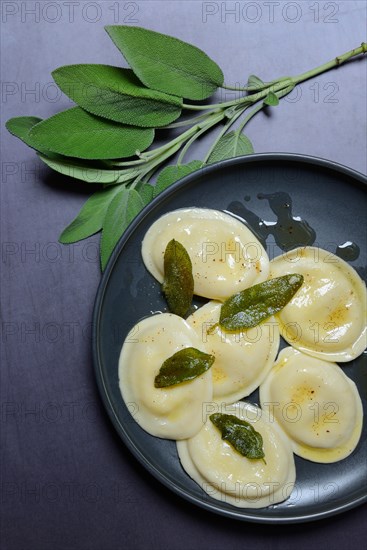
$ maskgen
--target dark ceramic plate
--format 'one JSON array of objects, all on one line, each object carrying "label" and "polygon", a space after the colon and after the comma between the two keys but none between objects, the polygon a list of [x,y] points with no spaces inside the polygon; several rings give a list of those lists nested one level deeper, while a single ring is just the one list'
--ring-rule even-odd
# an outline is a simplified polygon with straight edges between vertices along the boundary
[{"label": "dark ceramic plate", "polygon": [[[347,257],[362,277],[366,278],[367,250],[365,220],[366,206],[366,180],[362,175],[347,168],[321,159],[285,154],[260,154],[224,161],[191,174],[162,193],[140,213],[121,238],[103,276],[97,295],[94,312],[94,331],[93,340],[95,372],[102,399],[114,426],[124,442],[150,473],[172,490],[192,502],[216,513],[242,520],[269,523],[310,521],[336,514],[356,506],[367,500],[365,479],[367,467],[367,432],[366,421],[359,446],[347,459],[333,464],[316,464],[296,457],[297,478],[295,488],[289,499],[280,504],[261,509],[240,509],[209,497],[181,468],[174,442],[153,437],[141,429],[123,403],[118,386],[118,359],[122,343],[135,323],[152,312],[165,310],[166,306],[161,296],[159,285],[146,270],[141,259],[141,242],[147,230],[155,220],[165,213],[178,208],[195,206],[234,211],[239,215],[245,214],[255,230],[259,230],[259,218],[269,222],[278,220],[276,236],[269,235],[266,243],[270,258],[280,254],[282,248],[296,246],[308,239],[315,240],[315,245],[333,252],[337,251]],[[357,383],[366,415],[367,376],[366,353],[344,366],[344,371]],[[247,400],[258,404],[258,395],[255,391]],[[285,224],[291,208],[294,219]],[[304,225],[299,218],[306,221],[315,233]],[[260,194],[273,194],[264,199]]]}]

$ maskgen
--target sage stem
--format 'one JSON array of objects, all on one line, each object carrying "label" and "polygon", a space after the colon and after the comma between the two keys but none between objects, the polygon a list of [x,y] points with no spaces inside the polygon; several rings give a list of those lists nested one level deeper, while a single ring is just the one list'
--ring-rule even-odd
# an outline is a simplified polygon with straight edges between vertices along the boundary
[{"label": "sage stem", "polygon": [[194,141],[198,138],[209,129],[213,126],[215,125],[222,120],[223,120],[224,116],[225,116],[223,112],[218,114],[220,115],[219,116],[213,117],[211,121],[209,121],[207,125],[203,126],[195,135],[191,137],[183,148],[178,158],[177,163],[179,165],[180,165],[188,149]]},{"label": "sage stem", "polygon": [[316,68],[301,74],[297,76],[292,78],[293,83],[297,84],[318,75],[331,69],[337,67],[348,60],[354,57],[367,52],[367,44],[363,42],[360,47],[351,50]]}]

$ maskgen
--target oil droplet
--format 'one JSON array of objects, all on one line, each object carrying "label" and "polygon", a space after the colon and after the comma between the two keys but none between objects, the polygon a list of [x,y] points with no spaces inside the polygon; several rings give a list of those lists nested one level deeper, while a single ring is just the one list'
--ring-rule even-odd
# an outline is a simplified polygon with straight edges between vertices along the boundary
[{"label": "oil droplet", "polygon": [[346,241],[344,244],[337,246],[335,254],[342,259],[346,261],[352,261],[357,259],[358,258],[360,254],[360,250],[359,246],[355,243],[350,241]]},{"label": "oil droplet", "polygon": [[258,194],[258,198],[262,200],[267,199],[271,209],[277,217],[277,222],[264,222],[268,229],[269,234],[273,235],[277,245],[283,250],[288,250],[300,246],[308,246],[314,244],[316,237],[316,233],[305,220],[303,220],[298,216],[293,216],[292,211],[292,200],[289,194],[282,192],[268,194]]},{"label": "oil droplet", "polygon": [[243,218],[247,223],[265,248],[266,248],[266,240],[269,235],[273,235],[276,243],[280,249],[286,251],[299,246],[308,246],[313,244],[316,238],[316,234],[313,228],[304,220],[297,216],[293,216],[292,211],[292,200],[288,193],[282,192],[268,194],[257,194],[259,200],[267,200],[271,209],[277,217],[277,220],[272,222],[263,220],[258,216],[247,208],[244,204],[238,201],[232,202],[228,207],[229,211]]},{"label": "oil droplet", "polygon": [[244,197],[244,199],[247,203],[248,202],[251,200],[251,197],[247,195]]}]

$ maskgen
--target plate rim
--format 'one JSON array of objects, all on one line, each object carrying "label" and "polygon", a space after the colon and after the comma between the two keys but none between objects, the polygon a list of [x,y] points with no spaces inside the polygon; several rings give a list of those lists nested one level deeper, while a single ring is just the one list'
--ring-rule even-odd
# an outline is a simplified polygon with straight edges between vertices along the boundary
[{"label": "plate rim", "polygon": [[229,510],[221,508],[216,502],[205,501],[193,495],[188,491],[174,484],[149,462],[130,438],[113,407],[105,384],[99,347],[99,332],[101,312],[108,283],[121,251],[135,230],[149,213],[159,204],[197,177],[199,172],[204,175],[221,168],[262,161],[287,161],[303,163],[326,168],[348,176],[355,180],[365,191],[367,187],[367,176],[360,172],[339,163],[319,157],[292,153],[259,153],[224,160],[202,167],[182,178],[168,187],[143,208],[126,229],[118,241],[102,275],[97,291],[93,309],[92,324],[92,356],[94,372],[100,397],[111,421],[120,438],[141,465],[160,482],[177,495],[194,504],[209,511],[229,518],[256,523],[273,524],[286,524],[301,523],[324,519],[341,513],[361,505],[367,501],[367,493],[346,503],[313,513],[294,516],[270,517],[265,517],[252,508],[251,514],[243,513],[246,508]]}]

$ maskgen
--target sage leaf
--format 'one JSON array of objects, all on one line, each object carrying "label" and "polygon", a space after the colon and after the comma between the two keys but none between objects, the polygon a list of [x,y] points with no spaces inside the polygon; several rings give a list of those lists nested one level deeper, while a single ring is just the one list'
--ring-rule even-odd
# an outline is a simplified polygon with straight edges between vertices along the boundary
[{"label": "sage leaf", "polygon": [[80,64],[61,67],[52,72],[53,78],[63,92],[84,109],[93,114],[118,122],[141,127],[157,127],[166,125],[180,117],[182,106],[182,98],[149,89],[143,86],[131,69],[125,69],[113,66],[93,64]]},{"label": "sage leaf", "polygon": [[64,175],[90,183],[98,183],[107,184],[116,183],[121,175],[121,171],[114,169],[103,169],[98,167],[90,166],[87,163],[79,162],[72,158],[62,158],[58,159],[50,158],[41,154],[39,154],[40,159],[52,169]]},{"label": "sage leaf", "polygon": [[193,296],[194,286],[194,281],[192,271],[192,263],[188,253],[182,244],[174,239],[167,244],[164,255],[164,280],[162,285],[162,289],[164,293],[171,312],[177,315],[184,317],[190,308]]},{"label": "sage leaf", "polygon": [[247,86],[248,90],[251,91],[259,91],[264,88],[267,87],[267,84],[263,82],[260,78],[255,75],[250,75],[248,79]]},{"label": "sage leaf", "polygon": [[134,167],[126,169],[120,171],[118,179],[117,178],[116,183],[125,183],[130,182],[135,179],[137,178],[141,171],[137,167]]},{"label": "sage leaf", "polygon": [[143,151],[151,144],[154,138],[154,130],[150,128],[140,128],[121,124],[91,115],[79,107],[74,107],[51,117],[35,125],[30,131],[29,136],[37,147],[44,147],[52,151],[63,155],[85,159],[110,159],[133,156],[137,150]]},{"label": "sage leaf", "polygon": [[153,193],[154,198],[173,183],[184,177],[189,174],[199,169],[203,166],[203,162],[198,160],[194,160],[184,165],[177,165],[167,166],[161,170],[156,182]]},{"label": "sage leaf", "polygon": [[266,97],[263,102],[265,105],[272,106],[276,106],[279,104],[279,100],[277,96],[274,92],[270,91]]},{"label": "sage leaf", "polygon": [[206,372],[214,363],[215,357],[192,347],[188,347],[178,351],[164,362],[154,380],[154,387],[159,388],[168,387],[192,380]]},{"label": "sage leaf", "polygon": [[117,188],[107,188],[107,189],[96,192],[88,199],[74,220],[64,229],[59,238],[59,242],[66,244],[73,243],[86,238],[98,232],[102,229],[103,224],[109,204],[117,191]]},{"label": "sage leaf", "polygon": [[208,158],[207,164],[211,164],[222,160],[239,156],[250,154],[254,152],[253,146],[250,140],[245,135],[237,133],[239,131],[231,131],[221,137]]},{"label": "sage leaf", "polygon": [[45,148],[39,147],[35,145],[35,144],[29,135],[30,130],[37,124],[43,120],[37,117],[27,116],[22,116],[20,117],[16,117],[9,119],[6,123],[6,127],[9,132],[13,135],[17,137],[27,145],[33,148],[42,153],[47,154],[50,152]]},{"label": "sage leaf", "polygon": [[115,246],[127,227],[144,206],[143,200],[135,189],[131,189],[122,188],[115,195],[109,204],[103,224],[101,243],[101,266],[103,271],[112,252]]},{"label": "sage leaf", "polygon": [[303,283],[304,279],[302,275],[295,273],[271,279],[251,287],[233,295],[224,302],[221,309],[219,324],[224,330],[235,331],[256,326],[264,320],[274,314],[280,311],[292,298]]},{"label": "sage leaf", "polygon": [[211,96],[216,89],[223,84],[223,73],[217,64],[199,48],[173,37],[139,27],[127,26],[106,26],[106,30],[117,47],[122,53],[134,72],[143,83],[150,88],[189,99],[196,100],[201,100]]},{"label": "sage leaf", "polygon": [[263,459],[265,456],[263,448],[263,439],[260,433],[256,431],[252,425],[246,421],[241,419],[234,415],[218,413],[213,413],[210,417],[211,422],[218,428],[222,435],[222,439],[226,441],[239,453],[245,457],[251,459]]},{"label": "sage leaf", "polygon": [[20,139],[28,145],[32,146],[29,142],[29,131],[33,126],[42,121],[43,120],[37,117],[27,116],[22,116],[9,119],[6,123],[6,127],[9,132]]},{"label": "sage leaf", "polygon": [[143,201],[144,205],[146,205],[150,203],[153,197],[153,194],[154,188],[152,185],[148,184],[144,184],[139,187],[139,189],[137,186],[137,190]]}]

